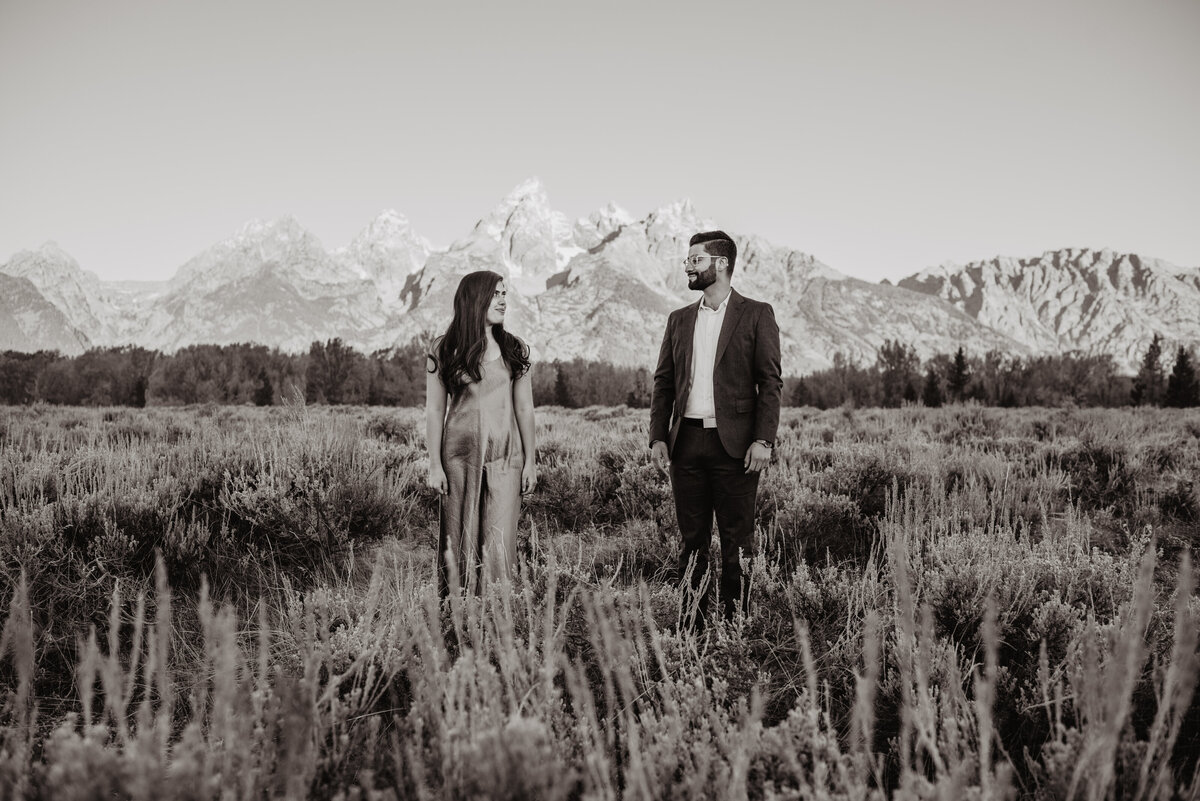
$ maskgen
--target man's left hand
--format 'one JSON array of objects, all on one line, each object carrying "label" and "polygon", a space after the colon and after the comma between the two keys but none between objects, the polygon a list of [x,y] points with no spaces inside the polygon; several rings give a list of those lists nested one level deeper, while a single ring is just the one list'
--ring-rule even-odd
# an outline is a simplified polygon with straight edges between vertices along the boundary
[{"label": "man's left hand", "polygon": [[753,442],[746,453],[743,461],[746,473],[759,472],[765,468],[770,461],[772,450],[757,442]]}]

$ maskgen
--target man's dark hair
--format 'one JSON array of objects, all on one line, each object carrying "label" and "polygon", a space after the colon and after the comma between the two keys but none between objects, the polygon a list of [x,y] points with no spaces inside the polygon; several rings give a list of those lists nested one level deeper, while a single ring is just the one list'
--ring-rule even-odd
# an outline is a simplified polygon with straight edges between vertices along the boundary
[{"label": "man's dark hair", "polygon": [[733,274],[737,255],[737,246],[729,235],[719,229],[714,231],[701,232],[692,236],[689,242],[689,248],[697,244],[704,244],[706,252],[715,257],[725,257],[728,262],[728,272],[730,276]]}]

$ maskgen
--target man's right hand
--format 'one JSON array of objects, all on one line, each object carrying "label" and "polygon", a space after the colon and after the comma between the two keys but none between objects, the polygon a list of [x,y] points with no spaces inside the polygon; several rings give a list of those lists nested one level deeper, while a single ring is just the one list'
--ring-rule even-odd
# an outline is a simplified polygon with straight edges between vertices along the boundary
[{"label": "man's right hand", "polygon": [[665,475],[669,475],[670,458],[667,443],[660,440],[655,440],[651,446],[651,459],[655,466]]}]

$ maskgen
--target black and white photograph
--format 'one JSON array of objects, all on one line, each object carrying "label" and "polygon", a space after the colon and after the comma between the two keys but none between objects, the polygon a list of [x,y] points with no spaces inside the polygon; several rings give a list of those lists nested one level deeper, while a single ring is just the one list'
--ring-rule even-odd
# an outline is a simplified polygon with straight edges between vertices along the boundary
[{"label": "black and white photograph", "polygon": [[659,1],[483,0],[0,0],[0,801],[1017,801],[1200,801],[1200,336],[1200,1],[1190,0]]}]

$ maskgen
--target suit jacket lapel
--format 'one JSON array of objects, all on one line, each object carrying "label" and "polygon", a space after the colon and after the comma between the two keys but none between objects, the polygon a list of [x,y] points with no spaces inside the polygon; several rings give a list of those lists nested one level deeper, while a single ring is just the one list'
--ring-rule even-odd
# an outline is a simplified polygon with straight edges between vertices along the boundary
[{"label": "suit jacket lapel", "polygon": [[[744,309],[744,299],[736,291],[731,288],[729,299],[719,336],[714,361],[714,366],[719,363],[732,337],[733,332]],[[693,316],[693,328],[694,326],[694,314]]]},{"label": "suit jacket lapel", "polygon": [[686,358],[684,366],[684,374],[686,382],[682,399],[686,401],[687,394],[690,390],[690,383],[693,375],[692,369],[694,342],[694,334],[698,311],[698,304],[693,304],[682,317],[679,331],[679,335],[685,346]]}]

